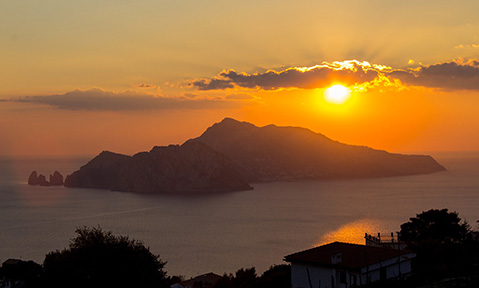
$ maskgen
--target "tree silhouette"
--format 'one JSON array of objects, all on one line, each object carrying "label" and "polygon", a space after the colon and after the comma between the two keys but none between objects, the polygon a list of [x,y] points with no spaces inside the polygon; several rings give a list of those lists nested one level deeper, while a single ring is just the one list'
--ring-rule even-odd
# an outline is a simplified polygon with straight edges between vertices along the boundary
[{"label": "tree silhouette", "polygon": [[259,287],[264,288],[291,288],[291,266],[286,264],[281,264],[283,265],[278,265],[272,266],[266,271],[262,275],[259,280]]},{"label": "tree silhouette", "polygon": [[44,278],[46,287],[132,287],[167,287],[166,273],[163,269],[166,263],[160,260],[159,255],[155,255],[139,241],[130,239],[125,236],[116,236],[108,231],[104,231],[100,228],[93,228],[83,227],[76,230],[77,236],[71,240],[69,248],[47,254],[43,264],[44,268]]},{"label": "tree silhouette", "polygon": [[400,234],[401,240],[405,241],[412,247],[420,246],[426,244],[444,244],[459,243],[465,239],[469,231],[468,223],[461,223],[461,220],[456,212],[448,212],[448,209],[436,210],[438,209],[432,209],[418,214],[417,214],[415,218],[410,218],[410,221],[401,225],[401,230]]},{"label": "tree silhouette", "polygon": [[291,288],[291,269],[290,265],[283,264],[285,265],[278,265],[272,266],[259,277],[257,276],[255,267],[250,268],[248,269],[242,268],[236,271],[235,275],[231,274],[224,274],[222,278],[215,284],[214,288],[271,288]]},{"label": "tree silhouette", "polygon": [[430,279],[438,279],[450,275],[456,275],[467,272],[476,260],[474,259],[477,254],[477,242],[472,239],[469,225],[461,220],[456,212],[448,212],[448,209],[436,210],[438,209],[432,209],[418,214],[408,222],[401,225],[400,239],[408,244],[408,248],[416,252],[416,270],[418,275]]}]

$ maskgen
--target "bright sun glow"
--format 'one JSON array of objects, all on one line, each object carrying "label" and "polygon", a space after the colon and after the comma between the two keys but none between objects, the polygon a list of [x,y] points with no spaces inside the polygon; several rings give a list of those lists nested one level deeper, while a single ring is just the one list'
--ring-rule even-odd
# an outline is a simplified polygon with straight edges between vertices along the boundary
[{"label": "bright sun glow", "polygon": [[349,98],[350,97],[350,93],[349,89],[343,86],[338,84],[330,87],[325,90],[324,95],[325,100],[330,103],[337,104],[342,104],[346,102]]}]

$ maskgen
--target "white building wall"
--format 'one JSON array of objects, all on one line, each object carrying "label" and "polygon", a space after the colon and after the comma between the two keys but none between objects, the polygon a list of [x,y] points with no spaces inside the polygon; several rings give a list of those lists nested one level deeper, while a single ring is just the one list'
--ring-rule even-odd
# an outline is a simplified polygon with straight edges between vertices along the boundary
[{"label": "white building wall", "polygon": [[[296,263],[291,263],[291,274],[292,288],[310,288],[311,286],[314,288],[333,288],[332,281],[332,275],[334,278],[334,288],[345,288],[350,286],[351,284],[352,275],[346,270],[346,284],[339,283],[339,276],[340,270],[332,268],[325,268],[305,265]],[[361,270],[361,275],[357,275],[357,285],[365,284],[369,282],[375,282],[381,280],[381,270],[385,270],[387,279],[395,278],[399,276],[399,268],[402,276],[410,274],[412,270],[411,263],[411,259],[415,257],[415,253],[412,253],[401,256],[401,261],[398,265],[398,258],[392,258],[385,261],[364,267]],[[308,279],[312,280],[310,285],[310,283]]]},{"label": "white building wall", "polygon": [[[401,267],[401,274],[404,275],[404,274],[409,275],[412,273],[412,258],[409,258],[409,259],[400,263]],[[415,253],[413,259],[416,256]]]},{"label": "white building wall", "polygon": [[[355,276],[357,286],[360,285],[360,279],[359,274],[350,275],[349,271],[342,270],[331,268],[324,268],[304,265],[293,263],[291,265],[291,274],[292,288],[310,288],[311,286],[314,288],[347,288],[354,284],[353,280]],[[341,271],[344,271],[346,283],[340,283],[340,275]],[[309,273],[309,279],[308,276],[308,271]],[[309,281],[310,278],[311,284]]]},{"label": "white building wall", "polygon": [[291,276],[292,288],[311,288],[308,278],[308,270],[311,282],[312,288],[332,288],[331,283],[331,276],[334,276],[334,280],[336,281],[336,273],[335,269],[329,269],[317,267],[313,267],[294,263],[292,263],[291,268]]},{"label": "white building wall", "polygon": [[412,270],[411,259],[415,257],[415,253],[408,253],[410,254],[402,255],[400,259],[402,261],[398,264],[398,258],[393,258],[377,263],[368,266],[361,269],[362,279],[363,283],[379,281],[381,276],[381,270],[382,268],[386,270],[386,279],[389,279],[410,274]]}]

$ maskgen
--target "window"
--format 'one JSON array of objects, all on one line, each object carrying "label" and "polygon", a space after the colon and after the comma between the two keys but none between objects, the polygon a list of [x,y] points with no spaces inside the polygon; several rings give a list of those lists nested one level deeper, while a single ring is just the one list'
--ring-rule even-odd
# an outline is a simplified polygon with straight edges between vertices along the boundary
[{"label": "window", "polygon": [[387,272],[385,267],[381,267],[383,268],[380,268],[380,280],[386,280],[387,278]]},{"label": "window", "polygon": [[356,275],[351,275],[351,279],[352,285],[356,286],[357,284],[357,279]]},{"label": "window", "polygon": [[345,284],[347,283],[346,278],[346,271],[339,271],[339,283]]}]

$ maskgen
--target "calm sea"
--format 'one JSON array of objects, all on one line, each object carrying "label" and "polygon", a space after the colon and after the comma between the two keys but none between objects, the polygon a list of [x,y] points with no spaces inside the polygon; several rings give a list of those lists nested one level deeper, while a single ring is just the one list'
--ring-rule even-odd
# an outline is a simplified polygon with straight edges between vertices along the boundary
[{"label": "calm sea", "polygon": [[42,263],[46,253],[67,247],[70,239],[74,237],[76,227],[100,225],[104,229],[142,241],[164,260],[168,261],[166,269],[169,274],[190,276],[210,272],[221,274],[233,272],[240,268],[255,266],[259,274],[271,265],[283,263],[282,259],[286,255],[334,240],[363,243],[364,233],[386,233],[399,231],[399,226],[418,213],[434,208],[447,208],[452,211],[456,211],[476,229],[479,218],[479,152],[469,153],[438,153],[432,155],[449,171],[426,175],[373,179],[326,181],[285,182],[254,184],[254,190],[201,197],[181,197],[154,195],[144,195],[89,189],[76,189],[60,187],[32,187],[25,183],[32,169],[47,175],[57,169],[64,175],[69,174],[87,162],[88,158],[66,159],[0,159],[0,262],[10,258],[18,258]]}]

